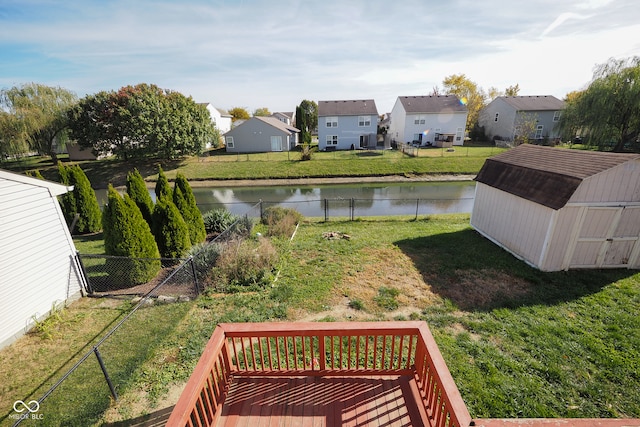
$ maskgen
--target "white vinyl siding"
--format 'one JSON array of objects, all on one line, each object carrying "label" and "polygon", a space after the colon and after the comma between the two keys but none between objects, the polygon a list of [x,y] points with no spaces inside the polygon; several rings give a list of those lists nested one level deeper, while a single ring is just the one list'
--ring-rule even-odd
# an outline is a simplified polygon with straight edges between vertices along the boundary
[{"label": "white vinyl siding", "polygon": [[26,332],[33,324],[33,318],[40,318],[48,313],[54,304],[61,304],[68,299],[78,296],[80,292],[80,280],[74,260],[75,248],[55,196],[47,188],[22,182],[4,179],[0,176],[0,271],[0,347],[11,342],[14,338]]}]

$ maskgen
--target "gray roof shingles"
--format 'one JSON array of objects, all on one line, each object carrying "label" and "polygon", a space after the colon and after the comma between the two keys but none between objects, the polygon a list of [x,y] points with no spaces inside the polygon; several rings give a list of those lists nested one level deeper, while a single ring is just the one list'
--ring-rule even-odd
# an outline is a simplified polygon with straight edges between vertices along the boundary
[{"label": "gray roof shingles", "polygon": [[467,112],[467,107],[454,95],[438,95],[436,96],[402,96],[398,97],[404,109],[408,113],[439,113],[445,110],[461,112]]},{"label": "gray roof shingles", "polygon": [[564,102],[553,96],[549,95],[545,95],[543,96],[509,96],[499,97],[502,99],[518,111],[551,111],[562,110],[564,107]]},{"label": "gray roof shingles", "polygon": [[335,116],[377,115],[378,113],[374,99],[368,99],[364,100],[348,100],[326,101],[318,101],[318,117]]},{"label": "gray roof shingles", "polygon": [[583,180],[590,177],[627,162],[640,158],[639,154],[610,153],[562,149],[524,144],[486,160],[475,180],[490,186],[551,208],[556,210],[562,208],[566,204]]}]

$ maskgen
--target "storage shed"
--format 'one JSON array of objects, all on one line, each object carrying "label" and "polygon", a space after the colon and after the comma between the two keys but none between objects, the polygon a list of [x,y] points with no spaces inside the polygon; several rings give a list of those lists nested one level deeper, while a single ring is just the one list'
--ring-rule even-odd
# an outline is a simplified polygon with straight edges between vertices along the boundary
[{"label": "storage shed", "polygon": [[65,193],[71,189],[63,185],[0,170],[0,348],[4,347],[29,330],[34,324],[34,319],[40,319],[48,314],[54,305],[58,306],[67,301],[81,296],[81,274],[77,264],[75,247],[57,199],[58,195]]},{"label": "storage shed", "polygon": [[470,224],[481,234],[531,265],[543,271],[556,271],[583,268],[640,268],[640,154],[610,153],[563,149],[524,144],[486,160],[476,179],[476,194]]}]

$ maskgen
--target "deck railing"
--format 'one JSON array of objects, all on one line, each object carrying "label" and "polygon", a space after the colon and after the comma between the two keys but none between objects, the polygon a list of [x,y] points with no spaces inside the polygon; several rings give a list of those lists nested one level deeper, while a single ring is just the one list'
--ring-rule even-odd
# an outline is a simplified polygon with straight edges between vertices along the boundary
[{"label": "deck railing", "polygon": [[333,375],[414,375],[419,391],[418,404],[422,404],[426,418],[424,424],[441,427],[459,427],[471,425],[471,417],[425,322],[349,322],[345,323],[264,323],[222,324],[217,327],[170,417],[168,425],[193,426],[213,426],[221,412],[223,402],[232,376],[281,375],[328,376]]}]

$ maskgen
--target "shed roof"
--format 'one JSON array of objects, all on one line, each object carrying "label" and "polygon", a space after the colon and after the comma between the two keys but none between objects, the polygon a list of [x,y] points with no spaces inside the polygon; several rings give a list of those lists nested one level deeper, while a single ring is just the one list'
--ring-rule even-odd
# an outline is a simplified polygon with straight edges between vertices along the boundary
[{"label": "shed roof", "polygon": [[438,95],[436,96],[402,96],[398,97],[404,109],[408,113],[439,113],[445,110],[461,112],[467,112],[467,107],[454,95]]},{"label": "shed roof", "polygon": [[556,210],[561,208],[566,204],[583,180],[617,166],[640,158],[639,154],[612,153],[562,149],[524,144],[486,160],[476,178],[479,182]]},{"label": "shed roof", "polygon": [[367,115],[378,115],[376,105],[374,99],[368,99],[364,100],[348,100],[326,101],[318,101],[318,116],[344,116]]},{"label": "shed roof", "polygon": [[550,95],[544,95],[542,96],[507,96],[499,97],[518,111],[551,111],[562,110],[564,107],[564,101]]}]

